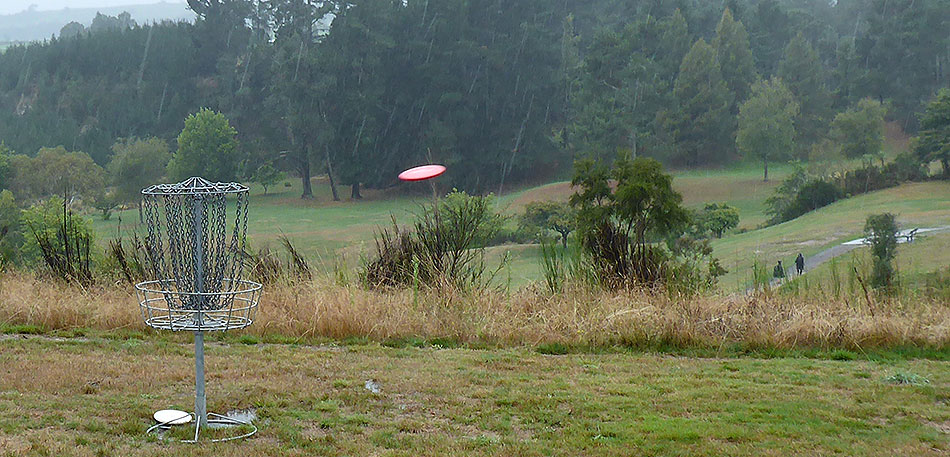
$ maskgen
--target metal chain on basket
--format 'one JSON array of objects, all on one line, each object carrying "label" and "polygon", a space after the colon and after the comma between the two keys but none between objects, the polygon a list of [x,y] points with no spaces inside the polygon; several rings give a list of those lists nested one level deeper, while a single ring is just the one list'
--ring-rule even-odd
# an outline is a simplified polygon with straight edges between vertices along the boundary
[{"label": "metal chain on basket", "polygon": [[[228,220],[228,193],[151,193],[143,196],[143,206],[147,222],[147,249],[152,271],[164,290],[174,292],[165,294],[166,301],[172,309],[213,310],[231,306],[232,292],[239,289],[244,266],[243,255],[246,248],[246,230],[248,218],[248,196],[245,192],[235,192],[235,209],[233,222]],[[228,238],[229,224],[233,229]],[[202,295],[188,295],[198,291]]]}]

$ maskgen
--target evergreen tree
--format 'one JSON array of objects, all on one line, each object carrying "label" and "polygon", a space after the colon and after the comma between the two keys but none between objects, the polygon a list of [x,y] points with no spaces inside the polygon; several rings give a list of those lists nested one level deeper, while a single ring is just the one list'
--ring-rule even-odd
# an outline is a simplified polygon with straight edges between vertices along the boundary
[{"label": "evergreen tree", "polygon": [[797,138],[796,143],[801,147],[813,144],[821,138],[827,130],[826,125],[829,114],[831,97],[824,80],[824,73],[816,51],[806,39],[802,33],[798,33],[786,46],[784,55],[778,67],[778,75],[795,97],[800,106],[799,115],[796,119]]},{"label": "evergreen tree", "polygon": [[792,22],[788,14],[778,0],[761,0],[751,10],[751,19],[749,23],[750,42],[759,72],[763,75],[774,75],[781,59],[784,48],[792,36]]},{"label": "evergreen tree", "polygon": [[915,140],[914,152],[921,161],[928,164],[933,161],[939,161],[942,165],[943,174],[944,178],[950,178],[950,89],[942,89],[928,105],[920,121],[921,125],[920,136]]},{"label": "evergreen tree", "polygon": [[734,20],[731,11],[727,8],[723,13],[722,18],[716,30],[716,35],[712,43],[717,52],[717,56],[721,68],[723,79],[730,90],[735,96],[735,101],[732,112],[737,113],[739,104],[748,98],[751,86],[757,78],[753,57],[749,44],[748,34],[741,22]]},{"label": "evergreen tree", "polygon": [[840,40],[836,53],[836,64],[833,74],[836,104],[840,107],[848,106],[855,102],[858,94],[866,92],[867,78],[868,72],[862,63],[860,57],[857,53],[853,39],[848,36]]},{"label": "evergreen tree", "polygon": [[7,189],[9,182],[9,180],[12,175],[10,160],[10,156],[13,155],[9,148],[2,142],[0,142],[0,190]]},{"label": "evergreen tree", "polygon": [[656,44],[656,51],[653,55],[655,60],[663,70],[664,79],[668,87],[672,87],[674,83],[684,56],[690,49],[692,40],[689,31],[687,22],[680,9],[676,9],[672,14],[660,22],[661,32],[659,40]]},{"label": "evergreen tree", "polygon": [[673,92],[678,105],[670,114],[668,127],[675,142],[679,162],[694,165],[722,162],[732,149],[730,143],[735,130],[735,119],[729,111],[733,97],[722,78],[715,50],[701,38],[692,47],[683,59]]},{"label": "evergreen tree", "polygon": [[752,96],[740,106],[739,127],[736,140],[739,151],[745,155],[761,158],[764,166],[764,181],[768,181],[768,163],[788,156],[794,145],[795,133],[794,120],[798,113],[799,107],[792,94],[779,79],[773,77],[772,79],[755,83],[752,87]]}]

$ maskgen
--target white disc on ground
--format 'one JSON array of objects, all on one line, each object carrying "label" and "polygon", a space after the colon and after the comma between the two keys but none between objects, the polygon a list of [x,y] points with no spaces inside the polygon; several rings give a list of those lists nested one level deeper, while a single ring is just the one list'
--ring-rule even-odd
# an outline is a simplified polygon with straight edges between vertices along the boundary
[{"label": "white disc on ground", "polygon": [[189,423],[192,419],[192,415],[184,411],[168,409],[155,412],[153,416],[156,421],[160,423],[164,423],[168,425],[180,425]]}]

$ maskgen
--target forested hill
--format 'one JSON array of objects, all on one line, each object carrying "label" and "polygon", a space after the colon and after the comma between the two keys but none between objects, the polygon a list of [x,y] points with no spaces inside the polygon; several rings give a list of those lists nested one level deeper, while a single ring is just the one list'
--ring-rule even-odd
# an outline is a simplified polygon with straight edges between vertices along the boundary
[{"label": "forested hill", "polygon": [[0,15],[0,43],[11,42],[24,42],[48,39],[54,35],[58,36],[63,26],[72,22],[88,27],[97,15],[116,16],[124,12],[128,12],[132,19],[139,23],[160,22],[164,20],[185,20],[194,21],[195,14],[187,9],[185,3],[167,3],[156,0],[155,4],[131,5],[116,7],[84,8],[70,8],[48,11],[40,11],[32,9],[12,14]]},{"label": "forested hill", "polygon": [[[741,104],[751,96],[756,81],[776,78],[766,86],[788,91],[794,99],[795,142],[786,155],[802,155],[827,134],[830,120],[866,97],[885,103],[889,117],[913,132],[920,110],[938,88],[950,86],[950,0],[673,0],[363,0],[356,2],[288,0],[189,0],[199,19],[196,24],[120,25],[43,43],[10,47],[0,57],[0,140],[17,153],[32,155],[42,146],[59,146],[88,153],[98,164],[106,165],[117,138],[158,136],[173,143],[187,115],[205,106],[225,114],[239,133],[246,171],[268,162],[302,177],[330,171],[337,184],[387,186],[402,167],[432,160],[449,165],[451,183],[475,192],[496,191],[515,181],[552,175],[580,156],[613,157],[618,149],[653,156],[672,164],[701,165],[735,161],[737,120]],[[329,13],[335,17],[328,33],[321,26]]]}]

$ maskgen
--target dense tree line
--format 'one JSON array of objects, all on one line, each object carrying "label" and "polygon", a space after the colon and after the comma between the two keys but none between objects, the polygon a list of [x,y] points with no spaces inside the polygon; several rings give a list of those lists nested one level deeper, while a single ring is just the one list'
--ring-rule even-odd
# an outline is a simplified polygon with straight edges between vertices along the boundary
[{"label": "dense tree line", "polygon": [[42,147],[82,151],[104,170],[119,151],[127,151],[137,138],[157,137],[171,146],[153,145],[159,156],[177,150],[185,119],[206,107],[226,117],[238,140],[229,144],[228,177],[272,176],[279,169],[301,178],[309,198],[309,176],[328,173],[333,185],[349,185],[351,197],[359,199],[361,186],[390,186],[398,169],[430,160],[448,164],[452,184],[473,192],[499,191],[517,181],[552,176],[580,157],[613,159],[620,150],[678,165],[717,164],[748,155],[766,162],[805,156],[813,144],[840,133],[828,131],[837,113],[866,111],[871,98],[887,108],[889,118],[916,132],[920,113],[939,88],[950,86],[950,36],[936,31],[950,29],[950,0],[729,0],[717,3],[700,0],[517,0],[366,0],[355,2],[304,0],[189,0],[198,22],[137,25],[127,19],[102,19],[89,30],[67,27],[61,37],[42,43],[13,46],[0,55],[0,139],[10,150],[34,157]]}]

